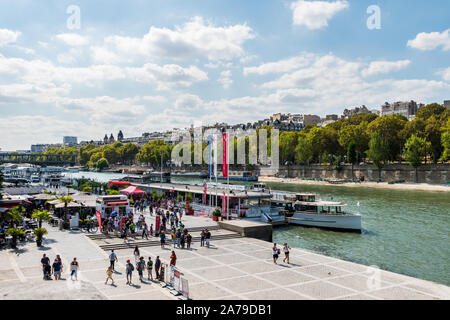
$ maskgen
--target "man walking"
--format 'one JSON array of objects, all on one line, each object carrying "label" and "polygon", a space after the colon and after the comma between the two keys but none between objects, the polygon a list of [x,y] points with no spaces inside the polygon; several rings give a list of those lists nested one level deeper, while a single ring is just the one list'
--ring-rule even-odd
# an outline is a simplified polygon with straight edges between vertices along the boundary
[{"label": "man walking", "polygon": [[210,246],[211,234],[209,230],[207,228],[205,234],[205,239],[207,248],[211,247]]},{"label": "man walking", "polygon": [[57,259],[55,259],[53,264],[52,267],[52,271],[54,275],[56,281],[61,279],[61,262]]},{"label": "man walking", "polygon": [[144,235],[147,241],[148,239],[148,230],[146,222],[144,220],[142,227],[142,239],[144,239]]},{"label": "man walking", "polygon": [[127,282],[126,284],[132,284],[132,272],[134,271],[134,267],[130,260],[127,260],[126,268],[126,272]]},{"label": "man walking", "polygon": [[201,233],[201,237],[200,241],[201,239],[201,244],[200,244],[202,248],[204,246],[205,238],[205,231],[203,228]]},{"label": "man walking", "polygon": [[152,261],[150,256],[147,263],[148,279],[149,280],[153,280],[152,273],[153,265],[153,261]]},{"label": "man walking", "polygon": [[159,271],[161,266],[161,259],[160,261],[159,256],[157,256],[155,262],[155,271],[156,279],[159,279],[160,275]]},{"label": "man walking", "polygon": [[46,265],[49,265],[50,263],[50,259],[45,255],[47,254],[43,254],[43,258],[41,260],[42,267],[43,273],[43,279],[45,280],[46,277],[45,270]]},{"label": "man walking", "polygon": [[113,248],[111,251],[111,254],[109,255],[110,265],[112,271],[115,272],[115,268],[114,267],[115,261],[118,261],[117,255],[115,253]]},{"label": "man walking", "polygon": [[146,263],[145,262],[144,257],[140,257],[139,260],[139,262],[137,264],[137,271],[138,269],[139,278],[140,282],[143,282],[143,272],[145,268]]}]

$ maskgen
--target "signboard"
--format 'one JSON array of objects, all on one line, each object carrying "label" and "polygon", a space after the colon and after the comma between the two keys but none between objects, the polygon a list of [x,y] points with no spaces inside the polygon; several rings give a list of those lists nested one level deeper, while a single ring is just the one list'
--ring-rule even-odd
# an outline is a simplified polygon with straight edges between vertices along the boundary
[{"label": "signboard", "polygon": [[174,277],[173,286],[174,290],[179,291],[180,291],[180,278],[181,276],[180,271],[174,268]]},{"label": "signboard", "polygon": [[188,280],[184,278],[181,279],[182,289],[182,293],[183,297],[184,297],[188,299],[189,297],[189,293]]}]

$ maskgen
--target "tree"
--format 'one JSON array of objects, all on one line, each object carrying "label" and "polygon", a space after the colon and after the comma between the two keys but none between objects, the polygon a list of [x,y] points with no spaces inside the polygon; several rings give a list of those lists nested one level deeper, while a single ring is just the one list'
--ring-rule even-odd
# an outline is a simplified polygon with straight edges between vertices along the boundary
[{"label": "tree", "polygon": [[371,135],[376,132],[380,137],[387,145],[389,151],[387,160],[393,161],[399,158],[405,141],[399,133],[403,130],[408,120],[404,116],[398,115],[393,115],[389,116],[383,116],[376,119],[368,125],[367,131]]},{"label": "tree", "polygon": [[94,167],[96,164],[103,156],[102,152],[96,152],[91,155],[89,163],[90,163],[90,166]]},{"label": "tree", "polygon": [[389,159],[389,149],[388,145],[381,137],[377,132],[374,132],[371,137],[371,139],[369,142],[369,149],[366,153],[369,158],[379,170],[379,180],[381,180],[381,169]]},{"label": "tree", "polygon": [[[121,156],[119,150],[120,147],[116,149],[115,147],[114,149],[114,145],[108,145],[104,147],[102,155],[102,158],[105,158],[108,162],[109,163],[113,164],[119,161]],[[99,158],[98,162],[100,160]]]},{"label": "tree", "polygon": [[120,152],[122,160],[125,163],[131,164],[135,159],[140,149],[141,148],[137,145],[133,143],[127,143],[120,148]]},{"label": "tree", "polygon": [[12,248],[16,248],[17,242],[17,238],[21,236],[25,235],[25,233],[22,229],[16,228],[10,228],[6,230],[6,235],[12,236],[11,246]]},{"label": "tree", "polygon": [[404,153],[405,158],[415,170],[415,178],[417,184],[418,180],[418,173],[417,171],[418,167],[422,165],[422,162],[432,145],[424,139],[416,136],[412,135],[405,144]]},{"label": "tree", "polygon": [[420,118],[424,120],[428,120],[430,117],[434,115],[434,116],[438,117],[443,114],[446,110],[444,106],[437,103],[432,103],[420,108],[419,109],[416,114],[416,118]]},{"label": "tree", "polygon": [[295,149],[295,158],[298,164],[299,163],[304,163],[306,162],[309,166],[309,161],[312,159],[313,155],[313,151],[312,146],[310,142],[307,137],[303,136],[298,137],[298,141],[297,145]]},{"label": "tree", "polygon": [[352,179],[354,179],[354,164],[357,163],[358,159],[357,158],[356,145],[353,141],[349,143],[347,150],[347,160],[352,166]]},{"label": "tree", "polygon": [[13,223],[18,224],[22,222],[23,220],[23,216],[25,212],[25,209],[22,207],[16,206],[11,209],[12,210],[7,211],[6,215]]},{"label": "tree", "polygon": [[295,160],[295,149],[297,145],[298,139],[299,134],[296,132],[282,132],[280,135],[279,147],[280,157],[280,161],[283,165],[287,162],[294,162]]},{"label": "tree", "polygon": [[441,156],[443,151],[443,147],[441,143],[441,137],[442,133],[441,130],[442,124],[436,116],[432,115],[426,122],[424,135],[427,141],[429,141],[431,145],[431,149],[430,149],[434,164],[437,162]]},{"label": "tree", "polygon": [[109,163],[107,159],[106,158],[102,158],[97,161],[95,166],[97,166],[95,167],[101,171],[104,169],[109,167]]},{"label": "tree", "polygon": [[32,215],[31,218],[34,219],[38,220],[38,227],[41,228],[42,226],[42,221],[48,221],[51,219],[50,214],[50,212],[45,210],[34,210]]},{"label": "tree", "polygon": [[91,151],[96,148],[95,147],[93,144],[89,144],[87,145],[79,148],[79,161],[80,165],[84,166],[87,165],[91,157],[92,153]]},{"label": "tree", "polygon": [[69,196],[63,196],[58,198],[58,200],[62,203],[64,203],[64,220],[67,221],[68,217],[68,204],[73,201],[73,198]]},{"label": "tree", "polygon": [[450,131],[447,131],[442,134],[442,143],[444,150],[441,157],[441,161],[445,162],[446,161],[450,160]]}]

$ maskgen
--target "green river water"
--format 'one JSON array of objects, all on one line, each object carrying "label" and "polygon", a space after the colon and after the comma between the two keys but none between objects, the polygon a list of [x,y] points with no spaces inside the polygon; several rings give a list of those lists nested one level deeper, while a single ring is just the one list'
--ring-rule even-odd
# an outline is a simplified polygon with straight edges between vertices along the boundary
[{"label": "green river water", "polygon": [[[450,245],[449,241],[450,223],[450,194],[445,192],[404,191],[385,189],[356,188],[336,186],[300,185],[277,183],[266,183],[273,190],[278,190],[296,192],[310,192],[318,194],[320,199],[347,202],[349,211],[358,211],[357,202],[361,202],[359,209],[362,215],[363,234],[329,231],[316,228],[307,228],[299,226],[291,226],[275,227],[273,233],[273,241],[280,244],[288,242],[291,247],[303,248],[334,257],[370,266],[377,266],[382,269],[444,284],[450,286]],[[104,182],[124,176],[120,174],[82,172],[71,174],[74,178],[83,176]],[[173,179],[182,182],[200,182],[200,180],[184,179]]]}]

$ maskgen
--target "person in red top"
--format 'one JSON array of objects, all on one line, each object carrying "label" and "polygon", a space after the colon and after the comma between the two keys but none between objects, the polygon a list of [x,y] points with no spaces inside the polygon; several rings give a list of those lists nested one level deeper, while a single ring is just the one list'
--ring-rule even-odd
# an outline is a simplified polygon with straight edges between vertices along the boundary
[{"label": "person in red top", "polygon": [[175,252],[176,251],[172,251],[172,253],[170,257],[170,266],[174,266],[174,268],[176,264],[176,260],[177,258]]}]

